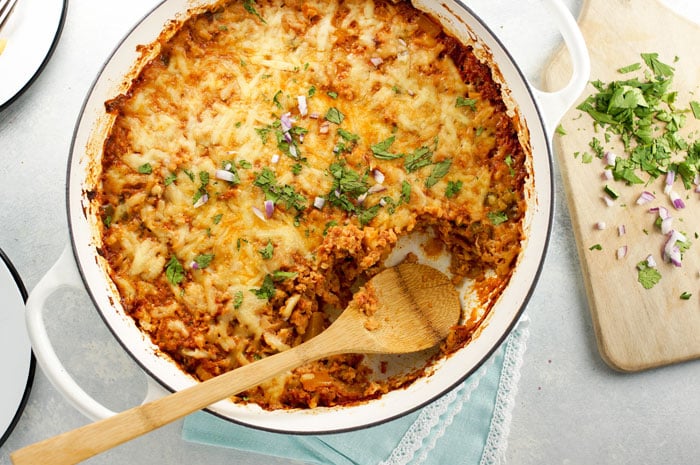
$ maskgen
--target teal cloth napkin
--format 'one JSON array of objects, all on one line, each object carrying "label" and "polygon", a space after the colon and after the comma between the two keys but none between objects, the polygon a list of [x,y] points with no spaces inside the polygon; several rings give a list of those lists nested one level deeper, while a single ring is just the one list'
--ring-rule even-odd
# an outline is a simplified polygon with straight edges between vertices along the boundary
[{"label": "teal cloth napkin", "polygon": [[304,435],[288,435],[261,431],[232,423],[205,412],[195,413],[185,418],[182,435],[186,441],[231,448],[295,460],[311,464],[356,465],[417,465],[472,464],[487,465],[504,463],[511,412],[516,394],[520,368],[528,337],[527,321],[524,317],[499,349],[473,374],[458,387],[422,409],[391,422],[352,432],[316,436]]}]

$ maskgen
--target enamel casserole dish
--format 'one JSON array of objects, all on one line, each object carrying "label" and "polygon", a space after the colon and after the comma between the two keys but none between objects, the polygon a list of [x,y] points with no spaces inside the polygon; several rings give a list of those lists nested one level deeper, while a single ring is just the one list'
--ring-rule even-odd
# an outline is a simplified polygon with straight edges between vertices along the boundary
[{"label": "enamel casserole dish", "polygon": [[[441,22],[444,29],[465,43],[470,44],[492,63],[505,95],[515,103],[521,126],[529,137],[532,156],[531,175],[525,190],[528,206],[524,226],[526,240],[510,281],[492,307],[487,321],[476,338],[450,356],[439,361],[429,374],[420,378],[407,388],[394,390],[377,399],[351,405],[308,409],[266,410],[256,405],[222,401],[210,407],[209,411],[227,420],[265,430],[289,433],[312,434],[346,431],[381,423],[403,415],[425,405],[443,395],[473,373],[499,346],[517,323],[534,289],[543,262],[551,228],[553,201],[553,182],[550,140],[559,119],[583,90],[588,78],[589,64],[584,44],[575,22],[565,7],[555,0],[545,2],[553,12],[574,63],[573,79],[565,88],[555,93],[544,93],[531,87],[507,51],[489,29],[463,2],[456,0],[414,0],[414,5]],[[84,414],[95,419],[114,414],[87,394],[66,372],[52,347],[43,321],[46,302],[55,290],[66,285],[87,290],[103,320],[118,341],[158,386],[168,391],[179,391],[197,382],[171,360],[158,354],[151,342],[124,311],[114,285],[102,266],[96,243],[95,218],[90,215],[89,200],[91,168],[100,152],[109,118],[104,103],[122,92],[140,58],[137,46],[152,43],[170,21],[184,19],[190,9],[207,5],[207,1],[167,0],[158,5],[119,44],[97,77],[86,99],[76,126],[69,160],[67,186],[67,205],[71,242],[57,262],[31,293],[27,306],[27,318],[30,335],[38,361],[53,384]]]}]

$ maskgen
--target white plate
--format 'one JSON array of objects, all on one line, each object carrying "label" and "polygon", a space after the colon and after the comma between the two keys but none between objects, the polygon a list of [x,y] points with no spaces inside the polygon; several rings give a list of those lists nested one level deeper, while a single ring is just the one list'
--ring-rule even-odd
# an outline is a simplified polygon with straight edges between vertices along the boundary
[{"label": "white plate", "polygon": [[0,31],[0,38],[7,41],[4,51],[0,55],[0,110],[8,105],[28,87],[39,74],[48,60],[58,40],[63,24],[67,7],[67,0],[19,0],[4,26]]},{"label": "white plate", "polygon": [[18,420],[29,395],[35,368],[35,360],[31,350],[31,345],[26,329],[24,316],[26,292],[16,271],[5,254],[0,249],[0,365],[4,374],[0,378],[0,446],[7,439]]}]

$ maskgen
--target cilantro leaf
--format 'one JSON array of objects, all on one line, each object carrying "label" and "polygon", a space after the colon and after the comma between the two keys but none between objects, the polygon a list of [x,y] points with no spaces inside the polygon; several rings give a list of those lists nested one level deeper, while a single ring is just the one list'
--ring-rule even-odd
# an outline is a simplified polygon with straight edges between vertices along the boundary
[{"label": "cilantro leaf", "polygon": [[432,162],[432,151],[428,147],[424,146],[417,149],[412,153],[406,156],[404,163],[406,170],[410,173],[416,171],[421,168],[430,165]]},{"label": "cilantro leaf", "polygon": [[489,212],[488,211],[487,216],[491,223],[495,226],[497,226],[507,221],[508,219],[506,212]]},{"label": "cilantro leaf", "polygon": [[183,280],[185,276],[185,272],[183,267],[177,258],[173,253],[170,259],[166,266],[165,272],[167,280],[174,285],[179,285]]},{"label": "cilantro leaf", "polygon": [[194,258],[194,261],[200,269],[203,269],[208,267],[211,263],[214,258],[214,254],[201,254]]},{"label": "cilantro leaf", "polygon": [[325,119],[330,122],[336,124],[340,125],[343,121],[344,120],[344,116],[342,112],[335,107],[330,107],[327,112],[325,116]]},{"label": "cilantro leaf", "polygon": [[425,187],[429,188],[433,186],[441,179],[446,175],[450,168],[452,164],[452,159],[446,159],[433,165],[433,169],[428,177],[425,182]]},{"label": "cilantro leaf", "polygon": [[144,163],[144,164],[138,167],[138,172],[141,174],[151,174],[153,170],[152,167],[153,166],[149,163]]},{"label": "cilantro leaf", "polygon": [[654,287],[661,279],[661,275],[659,271],[655,268],[650,266],[646,261],[642,261],[637,264],[638,278],[638,282],[646,289],[650,289]]},{"label": "cilantro leaf", "polygon": [[376,158],[384,160],[390,160],[399,158],[403,157],[403,154],[397,154],[389,152],[389,149],[395,140],[395,136],[393,135],[388,138],[382,141],[377,143],[370,146],[372,152]]},{"label": "cilantro leaf", "polygon": [[244,0],[243,3],[244,9],[249,13],[253,15],[259,19],[263,24],[267,24],[263,17],[259,14],[255,7],[256,2],[254,1],[256,0]]}]

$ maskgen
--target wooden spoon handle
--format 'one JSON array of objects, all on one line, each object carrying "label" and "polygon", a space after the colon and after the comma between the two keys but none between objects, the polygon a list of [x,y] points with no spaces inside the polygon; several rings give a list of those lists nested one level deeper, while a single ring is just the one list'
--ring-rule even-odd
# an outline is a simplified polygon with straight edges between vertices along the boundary
[{"label": "wooden spoon handle", "polygon": [[263,359],[143,405],[130,409],[118,414],[28,446],[14,452],[10,455],[13,465],[65,465],[77,463],[160,427],[221,400],[243,391],[283,372],[324,356],[328,355],[328,347],[333,347],[329,339],[334,331],[326,331],[310,341],[295,348]]}]

